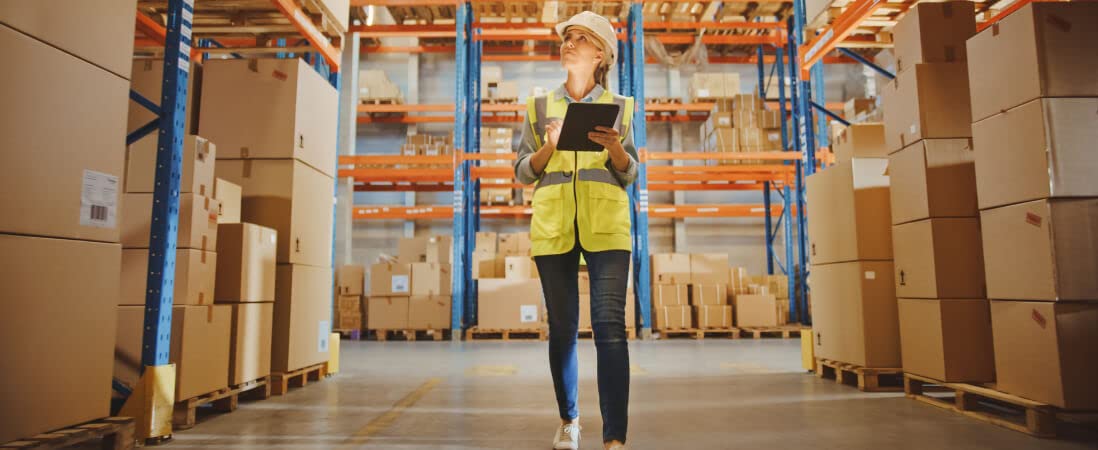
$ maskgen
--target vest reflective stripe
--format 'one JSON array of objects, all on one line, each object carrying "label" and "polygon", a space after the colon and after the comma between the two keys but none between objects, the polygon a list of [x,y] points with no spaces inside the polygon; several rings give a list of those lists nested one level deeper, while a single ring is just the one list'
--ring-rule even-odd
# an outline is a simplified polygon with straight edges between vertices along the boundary
[{"label": "vest reflective stripe", "polygon": [[580,169],[578,173],[578,180],[596,182],[609,184],[621,188],[620,182],[608,170],[602,169]]},{"label": "vest reflective stripe", "polygon": [[571,173],[565,172],[548,172],[550,173],[545,173],[537,183],[535,190],[553,185],[560,184],[571,183],[572,179]]}]

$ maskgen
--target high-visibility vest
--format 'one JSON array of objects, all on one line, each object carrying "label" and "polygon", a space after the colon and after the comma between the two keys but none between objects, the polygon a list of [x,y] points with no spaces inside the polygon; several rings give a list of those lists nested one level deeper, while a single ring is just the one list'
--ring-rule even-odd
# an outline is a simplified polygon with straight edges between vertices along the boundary
[{"label": "high-visibility vest", "polygon": [[[558,149],[552,155],[540,178],[536,183],[533,198],[533,216],[531,222],[531,252],[533,256],[564,254],[572,250],[578,237],[580,245],[587,251],[632,250],[630,204],[626,190],[608,169],[608,151],[590,152],[577,152]],[[528,121],[525,125],[531,127],[538,149],[545,140],[545,126],[551,118],[564,118],[568,103],[565,98],[555,98],[551,91],[548,95],[528,98]],[[621,106],[615,128],[621,131],[622,141],[629,132],[634,105],[634,98],[615,95],[607,90],[595,102],[600,103],[615,103]]]}]

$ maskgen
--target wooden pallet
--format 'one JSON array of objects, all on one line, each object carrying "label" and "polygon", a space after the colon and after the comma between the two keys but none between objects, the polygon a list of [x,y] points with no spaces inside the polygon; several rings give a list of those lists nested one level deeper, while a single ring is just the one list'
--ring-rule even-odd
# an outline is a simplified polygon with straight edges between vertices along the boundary
[{"label": "wooden pallet", "polygon": [[57,449],[68,448],[81,444],[86,444],[98,440],[102,449],[127,450],[135,448],[135,422],[133,418],[127,417],[107,417],[82,424],[6,443],[0,445],[0,449]]},{"label": "wooden pallet", "polygon": [[1051,438],[1059,436],[1067,428],[1080,425],[1090,432],[1089,439],[1095,439],[1095,422],[1098,417],[1098,412],[1068,412],[1054,406],[1030,400],[997,390],[990,384],[985,386],[963,383],[949,383],[909,373],[904,373],[904,390],[906,397],[934,406],[959,413],[974,419],[999,426],[1040,438]]},{"label": "wooden pallet", "polygon": [[196,423],[196,412],[198,407],[211,404],[214,411],[224,413],[232,412],[237,409],[240,396],[245,396],[252,399],[261,400],[269,398],[271,394],[271,386],[269,382],[270,377],[266,376],[259,379],[222,389],[218,391],[182,401],[176,403],[173,410],[173,428],[183,430],[194,427]]},{"label": "wooden pallet", "polygon": [[486,98],[486,97],[481,100],[483,104],[518,104],[518,98]]},{"label": "wooden pallet", "polygon": [[366,336],[365,330],[355,329],[333,329],[333,332],[340,334],[342,339],[355,340],[363,340]]},{"label": "wooden pallet", "polygon": [[740,330],[737,328],[710,328],[706,329],[692,328],[687,329],[663,330],[658,330],[659,334],[658,339],[685,338],[700,340],[706,338],[715,338],[738,339],[740,336]]},{"label": "wooden pallet", "polygon": [[465,340],[501,340],[505,341],[524,340],[535,340],[542,341],[547,340],[548,333],[546,328],[513,329],[483,329],[476,327],[466,330]]},{"label": "wooden pallet", "polygon": [[[593,328],[582,328],[578,330],[578,339],[593,339],[594,337]],[[636,339],[636,328],[626,328],[627,339],[632,340]]]},{"label": "wooden pallet", "polygon": [[277,396],[283,395],[288,391],[290,387],[304,387],[311,381],[319,381],[328,375],[327,370],[327,363],[325,362],[311,366],[284,373],[272,373],[270,376],[270,394]]},{"label": "wooden pallet", "polygon": [[404,340],[408,341],[427,340],[439,341],[446,340],[450,333],[450,329],[402,329],[398,330],[368,330],[366,335],[363,335],[364,339],[372,339],[381,342],[391,340]]},{"label": "wooden pallet", "polygon": [[865,392],[898,392],[903,390],[903,376],[902,369],[896,368],[867,368],[856,365],[821,358],[817,358],[817,367],[816,374],[819,379],[833,379],[836,383],[854,386]]},{"label": "wooden pallet", "polygon": [[755,339],[770,338],[780,338],[787,339],[801,336],[800,335],[803,329],[808,329],[800,325],[784,325],[786,326],[768,327],[742,327],[741,329],[746,337],[751,337]]},{"label": "wooden pallet", "polygon": [[404,102],[403,98],[396,97],[398,98],[360,98],[360,104],[369,104],[384,105],[389,104],[396,105],[403,104]]}]

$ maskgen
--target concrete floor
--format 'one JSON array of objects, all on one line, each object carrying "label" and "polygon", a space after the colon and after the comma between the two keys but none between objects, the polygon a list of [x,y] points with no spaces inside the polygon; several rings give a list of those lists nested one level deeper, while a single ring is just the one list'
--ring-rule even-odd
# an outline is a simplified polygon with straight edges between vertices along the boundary
[{"label": "concrete floor", "polygon": [[[266,401],[244,403],[232,414],[201,416],[198,427],[177,433],[170,449],[214,448],[225,449],[547,449],[558,422],[544,342],[343,342],[343,372],[326,380]],[[810,448],[815,449],[1065,449],[1098,448],[1096,442],[1041,440],[903,398],[901,394],[868,394],[805,374],[799,366],[799,340],[684,340],[632,342],[630,349],[633,367],[629,445],[634,449]],[[593,341],[585,340],[580,344],[582,449],[601,449]]]}]

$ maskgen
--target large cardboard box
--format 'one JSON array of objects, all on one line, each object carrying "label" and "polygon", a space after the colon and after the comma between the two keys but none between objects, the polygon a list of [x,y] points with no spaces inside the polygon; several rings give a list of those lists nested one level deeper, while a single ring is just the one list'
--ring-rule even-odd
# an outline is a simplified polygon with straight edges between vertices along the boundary
[{"label": "large cardboard box", "polygon": [[241,223],[241,217],[242,188],[238,185],[219,178],[215,178],[213,193],[213,198],[218,200],[218,224],[233,223]]},{"label": "large cardboard box", "polygon": [[[158,105],[162,102],[162,94],[164,61],[162,57],[153,59],[133,59],[130,90]],[[188,76],[187,94],[183,129],[186,134],[195,134],[197,126],[198,108],[193,107],[195,98],[201,98],[201,64],[192,62]],[[127,121],[127,133],[132,133],[152,121],[157,120],[158,116],[131,98],[128,104],[129,110]],[[159,139],[159,132],[153,131],[131,145],[155,149]]]},{"label": "large cardboard box", "polygon": [[303,265],[279,264],[276,273],[276,297],[274,315],[271,366],[272,373],[283,373],[328,361],[331,329],[332,269]]},{"label": "large cardboard box", "polygon": [[855,159],[849,162],[836,164],[807,178],[808,203],[814,206],[808,210],[809,254],[812,264],[821,264],[859,260],[892,260],[892,245],[890,211],[889,177],[885,174],[887,163],[886,159]]},{"label": "large cardboard box", "polygon": [[727,286],[724,284],[692,284],[690,287],[690,304],[694,306],[711,305],[722,305],[727,304]]},{"label": "large cardboard box", "polygon": [[334,324],[333,328],[339,330],[361,330],[364,328],[365,310],[363,297],[359,296],[337,296],[335,300],[334,317]]},{"label": "large cardboard box", "polygon": [[[172,307],[170,362],[176,366],[175,400],[180,401],[215,392],[228,387],[229,375],[232,314],[230,305],[189,305]],[[117,311],[117,341],[115,345],[114,376],[127,386],[135,387],[141,373],[142,344],[145,310],[144,306],[118,306]]]},{"label": "large cardboard box", "polygon": [[849,161],[853,158],[887,158],[890,150],[885,143],[885,136],[884,125],[880,123],[854,123],[844,129],[834,140],[831,147],[834,154],[836,163]]},{"label": "large cardboard box", "polygon": [[904,14],[892,30],[897,69],[901,72],[917,64],[926,63],[946,63],[966,60],[965,42],[976,32],[974,3],[966,1],[950,1],[941,3],[924,3],[916,4]]},{"label": "large cardboard box", "polygon": [[773,295],[767,294],[762,295],[738,295],[734,297],[735,309],[736,325],[740,327],[760,327],[777,326],[782,324],[780,313],[779,303]]},{"label": "large cardboard box", "polygon": [[1067,409],[1088,410],[1098,409],[1098,386],[1094,382],[1093,372],[1098,368],[1098,360],[1094,356],[1094,342],[1098,341],[1098,304],[997,301],[991,301],[991,317],[994,346],[997,389],[1029,399]]},{"label": "large cardboard box", "polygon": [[667,254],[655,254],[651,255],[651,278],[653,283],[660,284],[687,284],[691,282],[691,258],[689,254],[679,253],[669,253]]},{"label": "large cardboard box", "polygon": [[407,329],[409,322],[409,297],[405,296],[372,296],[367,299],[367,328],[373,330],[386,330]]},{"label": "large cardboard box", "polygon": [[544,321],[541,310],[544,304],[540,280],[534,279],[525,280],[505,279],[483,279],[478,282],[478,329],[527,329],[540,328]]},{"label": "large cardboard box", "polygon": [[273,229],[246,223],[218,224],[217,271],[215,298],[216,302],[260,302],[273,301],[275,297],[275,285],[277,234]]},{"label": "large cardboard box", "polygon": [[966,44],[970,69],[968,76],[972,86],[972,120],[977,121],[1040,97],[1098,97],[1098,56],[1098,29],[1092,25],[1098,22],[1098,4],[1090,2],[1028,4],[972,37]]},{"label": "large cardboard box", "polygon": [[897,224],[935,217],[974,217],[978,216],[976,190],[976,181],[972,143],[969,139],[924,139],[890,155],[889,168],[892,224]]},{"label": "large cardboard box", "polygon": [[[7,0],[0,3],[0,19],[4,24],[108,71],[123,79],[129,79],[133,53],[135,0],[87,0],[77,1]],[[39,71],[43,69],[40,65],[34,64]],[[95,16],[98,20],[86,20]]]},{"label": "large cardboard box", "polygon": [[[216,146],[204,138],[194,135],[187,135],[184,139],[179,193],[193,193],[212,198],[214,187],[214,163],[216,152]],[[125,190],[129,193],[154,193],[157,152],[157,139],[144,139],[128,147],[125,181]],[[154,138],[159,134],[153,133]]]},{"label": "large cardboard box", "polygon": [[849,262],[812,266],[813,273],[809,280],[812,294],[811,306],[816,354],[821,358],[830,359],[866,367],[885,368],[901,368],[898,309],[894,286],[892,261],[854,261]]},{"label": "large cardboard box", "polygon": [[651,294],[652,307],[689,305],[689,285],[685,284],[677,284],[675,285],[652,285]]},{"label": "large cardboard box", "polygon": [[365,267],[361,265],[355,265],[342,265],[336,271],[336,280],[337,290],[336,295],[347,296],[363,295],[365,283]]},{"label": "large cardboard box", "polygon": [[291,160],[218,160],[215,168],[217,176],[241,186],[244,193],[242,204],[242,221],[276,229],[278,236],[278,263],[306,264],[321,267],[331,265],[332,237],[332,197],[334,182],[331,178],[299,161]]},{"label": "large cardboard box", "polygon": [[444,296],[410,297],[408,307],[408,328],[413,329],[436,330],[451,329],[451,307],[452,299],[448,294]]},{"label": "large cardboard box", "polygon": [[231,305],[231,334],[229,350],[230,354],[228,384],[234,386],[267,376],[270,372],[272,332],[274,304],[269,302],[261,303],[243,303]]},{"label": "large cardboard box", "polygon": [[[0,442],[7,442],[106,416],[110,413],[112,358],[115,339],[121,248],[114,244],[0,234],[0,284],[3,288],[4,326],[0,328],[0,346],[7,387],[0,391],[0,404],[5,412],[0,424]],[[59,364],[79,370],[60,370]]]},{"label": "large cardboard box", "polygon": [[[209,305],[214,303],[215,297],[216,276],[218,268],[218,259],[216,253],[192,249],[176,249],[173,305]],[[117,300],[117,305],[146,305],[149,249],[123,249],[122,259],[119,296]]]},{"label": "large cardboard box", "polygon": [[449,264],[431,263],[414,263],[409,265],[409,270],[411,287],[409,292],[412,297],[449,296],[452,288],[451,281],[451,267]]},{"label": "large cardboard box", "polygon": [[975,145],[976,183],[980,208],[985,209],[1015,203],[1051,197],[1098,197],[1098,184],[1094,180],[1094,174],[1098,172],[1098,155],[1093,151],[1098,138],[1098,119],[1093,112],[1098,109],[1098,98],[1041,98],[973,123],[973,140]]},{"label": "large cardboard box", "polygon": [[[330,177],[335,175],[338,102],[338,92],[306,62],[296,59],[209,60],[204,64],[199,133],[218,145],[218,159],[280,159],[295,158]],[[259,97],[266,101],[251,101]],[[253,195],[245,185],[245,191]]]},{"label": "large cardboard box", "polygon": [[371,265],[370,272],[370,286],[369,295],[378,297],[387,296],[407,296],[411,294],[411,268],[409,264],[389,263],[380,263]]},{"label": "large cardboard box", "polygon": [[710,329],[731,328],[733,324],[733,307],[729,305],[705,305],[701,306],[693,306],[693,313],[698,329]]},{"label": "large cardboard box", "polygon": [[[179,213],[177,227],[177,248],[189,248],[207,251],[215,251],[217,247],[217,235],[218,225],[217,220],[218,202],[212,198],[191,194],[179,194]],[[125,205],[122,217],[121,241],[124,248],[149,248],[152,219],[153,193],[128,193],[124,195]]]},{"label": "large cardboard box", "polygon": [[1098,199],[1076,199],[1040,200],[981,211],[982,234],[988,297],[996,300],[1098,301],[1098,235],[1095,231],[1098,220]]},{"label": "large cardboard box", "polygon": [[498,252],[498,235],[494,232],[476,232],[475,250],[479,252],[484,252],[490,254],[494,254]]},{"label": "large cardboard box", "polygon": [[505,270],[505,278],[516,279],[536,279],[540,277],[534,260],[528,256],[504,256]]},{"label": "large cardboard box", "polygon": [[893,226],[894,257],[894,270],[897,296],[907,298],[972,298],[985,299],[984,262],[981,246],[979,218],[934,218]]},{"label": "large cardboard box", "polygon": [[[123,79],[0,24],[0,53],[9,61],[34,62],[25,64],[8,64],[0,72],[0,95],[6,112],[0,126],[0,163],[5,175],[0,178],[0,211],[0,232],[118,243],[121,218],[120,204],[125,153],[124,142],[128,82]],[[64,30],[67,22],[87,21],[87,17],[100,16],[96,5],[110,2],[95,1],[77,6],[65,4],[79,10],[98,11],[91,16],[40,17],[33,22]],[[0,8],[6,24],[9,14],[24,16],[36,1],[4,2]],[[127,39],[132,43],[134,10],[132,1],[128,9],[116,7],[127,2],[116,2],[109,10],[125,9]],[[96,28],[117,22],[116,18],[95,24]],[[108,51],[121,51],[125,44]],[[61,123],[65,132],[58,132]]]},{"label": "large cardboard box", "polygon": [[986,299],[902,299],[898,300],[902,363],[904,371],[946,382],[963,382],[976,383],[995,381],[995,369],[989,303]]},{"label": "large cardboard box", "polygon": [[448,236],[432,236],[428,237],[403,238],[398,241],[398,262],[408,264],[422,262],[429,262],[449,264],[450,260],[451,246],[452,238]]},{"label": "large cardboard box", "polygon": [[728,254],[724,253],[701,254],[695,253],[689,254],[690,262],[690,283],[695,284],[716,284],[727,285],[729,282],[729,271]]},{"label": "large cardboard box", "polygon": [[693,328],[692,313],[692,307],[688,305],[679,305],[675,306],[653,307],[654,325],[653,329],[662,330],[680,330]]},{"label": "large cardboard box", "polygon": [[[880,88],[884,120],[886,145],[891,153],[925,138],[952,138],[971,137],[971,123],[972,119],[968,102],[963,100],[969,98],[969,91],[966,62],[940,63],[917,64],[897,74],[895,79]],[[986,79],[979,82],[986,83]]]},{"label": "large cardboard box", "polygon": [[505,275],[505,259],[493,253],[482,252],[478,250],[473,253],[472,262],[472,279],[479,279],[503,278]]},{"label": "large cardboard box", "polygon": [[531,249],[531,241],[529,233],[507,233],[499,235],[499,254],[502,256],[529,256]]}]

